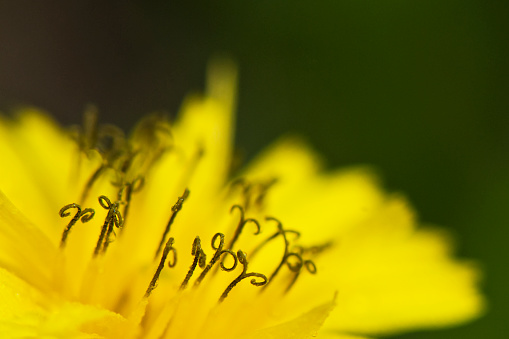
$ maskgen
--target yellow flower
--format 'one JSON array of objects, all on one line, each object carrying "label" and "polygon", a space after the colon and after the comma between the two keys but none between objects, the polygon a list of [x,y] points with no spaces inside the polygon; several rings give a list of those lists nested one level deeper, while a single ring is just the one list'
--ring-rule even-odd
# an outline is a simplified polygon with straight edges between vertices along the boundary
[{"label": "yellow flower", "polygon": [[322,172],[319,159],[302,141],[286,138],[270,148],[243,171],[231,177],[235,71],[225,63],[211,68],[207,96],[187,99],[180,118],[171,125],[157,114],[144,119],[127,139],[114,126],[97,126],[94,113],[87,114],[83,127],[74,130],[74,139],[46,116],[34,110],[24,110],[16,120],[0,119],[0,152],[2,159],[0,174],[0,333],[6,338],[308,338],[312,336],[346,338],[461,323],[479,315],[484,303],[476,288],[478,273],[472,264],[451,259],[449,241],[443,232],[418,227],[414,214],[403,197],[382,193],[373,175],[366,168]]}]

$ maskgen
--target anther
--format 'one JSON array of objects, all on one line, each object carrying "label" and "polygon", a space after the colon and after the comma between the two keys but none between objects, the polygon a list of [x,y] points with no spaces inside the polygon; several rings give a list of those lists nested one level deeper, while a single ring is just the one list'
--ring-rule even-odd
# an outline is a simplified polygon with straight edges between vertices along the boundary
[{"label": "anther", "polygon": [[260,225],[259,225],[258,221],[252,218],[244,219],[244,209],[239,205],[233,205],[230,211],[231,212],[237,208],[240,212],[240,219],[238,224],[234,235],[228,247],[228,249],[233,249],[233,247],[235,243],[238,239],[245,225],[249,222],[253,223],[256,225],[257,229],[255,233],[254,234],[256,235],[260,233],[261,229]]},{"label": "anther", "polygon": [[60,248],[63,249],[65,246],[66,240],[69,233],[74,224],[81,218],[82,223],[87,222],[92,219],[95,213],[94,209],[88,208],[82,211],[80,206],[74,203],[73,204],[69,204],[61,208],[59,212],[60,217],[67,217],[71,213],[66,211],[72,208],[76,208],[77,212],[68,224],[64,230],[62,236],[60,244]]},{"label": "anther", "polygon": [[163,234],[160,242],[155,254],[155,259],[158,257],[161,251],[167,235],[168,234],[177,214],[182,208],[184,201],[188,198],[190,191],[186,188],[182,196],[178,198],[177,202],[176,202],[172,208],[172,214],[170,218]]},{"label": "anther", "polygon": [[[233,257],[234,261],[233,265],[230,267],[225,267],[222,261],[220,264],[221,269],[228,272],[234,270],[237,265],[237,258],[234,252],[230,250],[222,250],[224,245],[224,234],[220,233],[216,233],[212,239],[211,244],[212,248],[216,251],[214,255],[208,264],[202,272],[195,282],[195,286],[199,285],[205,276],[219,259],[221,255],[225,254],[229,254]],[[214,245],[219,237],[219,246]]]},{"label": "anther", "polygon": [[173,237],[170,237],[164,248],[162,256],[156,271],[145,293],[144,298],[148,298],[153,290],[156,288],[159,277],[162,270],[164,266],[168,255],[170,251],[173,253],[173,261],[168,261],[168,266],[173,267],[176,265],[177,257],[176,249],[173,247],[174,239]]},{"label": "anther", "polygon": [[102,250],[103,254],[106,251],[110,241],[109,239],[114,227],[120,228],[123,223],[123,219],[120,212],[118,210],[119,202],[112,203],[106,196],[102,195],[98,199],[101,206],[108,210],[99,238],[94,251],[94,256],[97,256]]},{"label": "anther", "polygon": [[201,247],[201,242],[199,237],[197,236],[194,241],[193,243],[192,250],[191,254],[195,257],[192,264],[185,278],[180,287],[180,291],[186,288],[188,283],[192,276],[197,265],[199,265],[200,268],[204,268],[206,263],[206,256]]},{"label": "anther", "polygon": [[243,266],[243,270],[241,274],[229,285],[219,298],[219,302],[222,302],[228,295],[231,290],[242,280],[249,277],[255,277],[263,279],[263,281],[258,281],[255,279],[251,279],[250,283],[255,286],[263,286],[267,284],[269,280],[264,274],[251,272],[246,274],[248,267],[248,262],[245,253],[240,250],[238,250],[237,254],[238,260]]}]

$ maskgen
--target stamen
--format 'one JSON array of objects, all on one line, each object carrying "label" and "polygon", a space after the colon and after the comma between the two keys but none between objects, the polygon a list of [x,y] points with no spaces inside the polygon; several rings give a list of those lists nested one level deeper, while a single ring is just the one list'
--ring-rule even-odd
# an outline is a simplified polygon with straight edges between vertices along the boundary
[{"label": "stamen", "polygon": [[239,205],[233,205],[230,211],[232,213],[234,209],[238,209],[240,212],[240,219],[234,235],[228,247],[228,249],[233,249],[233,247],[235,243],[240,235],[246,223],[251,222],[255,224],[257,228],[256,233],[255,231],[254,235],[258,235],[260,233],[261,229],[260,225],[259,225],[258,221],[252,218],[244,219],[244,209]]},{"label": "stamen", "polygon": [[[212,248],[216,250],[216,251],[209,263],[202,272],[195,282],[195,286],[198,286],[212,267],[215,264],[222,254],[229,254],[233,257],[234,261],[233,265],[229,268],[225,267],[222,261],[220,264],[221,269],[228,272],[234,270],[237,265],[237,258],[234,252],[230,250],[222,250],[224,243],[224,234],[220,233],[216,233],[212,239],[211,244]],[[219,237],[220,238],[218,247],[215,246],[216,241]]]},{"label": "stamen", "polygon": [[156,288],[158,279],[163,268],[167,257],[171,250],[173,254],[173,262],[168,261],[168,266],[173,267],[176,265],[177,257],[176,249],[172,246],[174,242],[174,238],[170,237],[164,248],[162,256],[160,262],[156,271],[145,293],[144,298],[148,298],[153,290]]},{"label": "stamen", "polygon": [[[316,266],[313,261],[309,260],[304,261],[300,255],[296,253],[290,253],[287,257],[287,265],[289,269],[293,272],[295,272],[295,274],[289,285],[287,287],[285,291],[285,293],[287,293],[295,283],[301,272],[303,267],[305,267],[309,273],[314,274],[316,274],[317,270]],[[298,259],[297,263],[293,264],[291,264],[288,260],[289,256],[294,256]]]},{"label": "stamen", "polygon": [[158,257],[161,251],[167,235],[169,232],[178,212],[182,209],[183,203],[188,197],[190,193],[190,191],[186,188],[182,196],[178,198],[177,202],[176,202],[172,208],[172,214],[169,220],[158,247],[155,254],[155,259]]},{"label": "stamen", "polygon": [[284,264],[290,256],[298,256],[298,254],[289,252],[289,242],[286,236],[286,233],[292,233],[300,235],[297,231],[285,230],[284,229],[281,222],[275,218],[271,217],[267,217],[266,220],[269,221],[273,221],[277,222],[278,231],[274,235],[270,237],[259,246],[256,248],[258,249],[269,241],[280,235],[283,237],[285,244],[284,254],[282,259],[280,263],[270,277],[270,281],[272,281],[279,271]]},{"label": "stamen", "polygon": [[87,110],[84,115],[83,127],[78,128],[77,142],[81,151],[87,154],[90,150],[94,149],[98,151],[102,158],[102,163],[99,167],[88,180],[83,190],[81,197],[81,203],[85,201],[93,185],[105,170],[109,167],[113,167],[114,162],[127,152],[127,141],[122,130],[114,125],[99,125],[97,110],[92,107]]},{"label": "stamen", "polygon": [[64,249],[67,237],[73,225],[81,218],[82,223],[87,222],[92,219],[95,213],[94,209],[88,208],[82,211],[80,206],[74,203],[73,204],[69,204],[61,208],[59,212],[60,217],[66,217],[70,215],[70,212],[65,212],[72,208],[76,208],[77,212],[68,224],[64,230],[62,236],[60,244],[60,249]]},{"label": "stamen", "polygon": [[262,286],[266,285],[269,281],[267,277],[264,274],[251,272],[246,274],[248,267],[248,262],[245,253],[240,250],[238,250],[237,254],[238,260],[243,266],[243,270],[241,274],[229,285],[220,297],[219,302],[222,302],[228,295],[231,290],[242,280],[249,277],[256,277],[261,278],[264,280],[257,283],[256,279],[253,279],[249,282],[253,285],[258,286]]},{"label": "stamen", "polygon": [[[100,205],[104,208],[108,210],[99,238],[94,251],[94,256],[97,256],[100,252],[105,253],[109,244],[109,238],[113,230],[114,225],[118,228],[122,227],[123,221],[122,217],[118,209],[119,202],[112,204],[111,201],[105,196],[103,195],[98,198]],[[100,249],[102,245],[102,250]]]},{"label": "stamen", "polygon": [[82,126],[77,127],[78,130],[77,141],[80,148],[83,152],[87,152],[88,150],[92,149],[96,142],[98,133],[97,129],[98,127],[98,112],[96,107],[90,104],[86,109],[83,115]]},{"label": "stamen", "polygon": [[[268,243],[280,235],[284,234],[286,237],[286,234],[294,234],[297,240],[300,236],[300,232],[293,230],[278,230],[278,231],[266,239],[262,242],[255,248],[253,250],[250,255],[251,260],[267,243]],[[293,247],[297,249],[297,246]]]},{"label": "stamen", "polygon": [[201,242],[199,237],[197,236],[193,242],[192,253],[191,253],[194,257],[193,263],[192,264],[185,278],[180,287],[180,291],[186,288],[188,283],[192,276],[197,265],[199,265],[201,269],[205,267],[206,259],[206,255],[203,251],[201,247]]}]

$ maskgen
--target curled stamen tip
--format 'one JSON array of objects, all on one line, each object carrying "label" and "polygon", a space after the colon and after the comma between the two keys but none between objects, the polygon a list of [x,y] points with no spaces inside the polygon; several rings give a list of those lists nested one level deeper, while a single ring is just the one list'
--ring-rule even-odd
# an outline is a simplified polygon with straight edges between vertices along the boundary
[{"label": "curled stamen tip", "polygon": [[[247,273],[248,266],[248,262],[246,257],[246,253],[241,250],[237,250],[237,258],[239,262],[243,265],[243,270],[241,274],[233,281],[230,284],[219,298],[219,302],[222,302],[228,295],[231,290],[242,280],[249,277],[256,277],[252,279],[251,278],[250,283],[255,286],[263,286],[267,284],[269,280],[264,274],[258,273],[253,272]],[[260,278],[264,280],[258,282],[255,278]]]},{"label": "curled stamen tip", "polygon": [[257,228],[257,229],[254,234],[255,235],[257,235],[261,233],[261,227],[258,221],[252,218],[249,218],[245,220],[244,223],[245,224],[249,222],[251,222],[255,224]]},{"label": "curled stamen tip", "polygon": [[93,218],[95,214],[95,210],[91,208],[85,208],[87,209],[83,210],[81,214],[80,213],[82,223],[85,223],[89,221]]},{"label": "curled stamen tip", "polygon": [[80,212],[81,210],[80,206],[75,203],[73,203],[71,204],[66,205],[60,209],[59,214],[61,218],[66,217],[70,215],[70,214],[71,213],[66,211],[72,208],[77,208]]},{"label": "curled stamen tip", "polygon": [[98,199],[100,206],[106,209],[109,209],[111,205],[111,202],[109,198],[103,195],[100,195]]},{"label": "curled stamen tip", "polygon": [[305,266],[310,274],[316,274],[317,272],[317,270],[316,266],[313,261],[309,260],[306,260],[304,263]]},{"label": "curled stamen tip", "polygon": [[253,285],[258,286],[263,286],[268,284],[269,280],[265,275],[257,273],[253,273],[252,276],[255,276],[263,279],[263,281],[259,282],[256,281],[256,279],[251,279],[250,283]]}]

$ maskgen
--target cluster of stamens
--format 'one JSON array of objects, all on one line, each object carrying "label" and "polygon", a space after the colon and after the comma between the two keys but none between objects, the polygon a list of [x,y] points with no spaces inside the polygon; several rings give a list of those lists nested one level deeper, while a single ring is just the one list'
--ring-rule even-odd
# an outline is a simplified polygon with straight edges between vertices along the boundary
[{"label": "cluster of stamens", "polygon": [[[201,245],[201,240],[199,236],[194,239],[191,253],[194,259],[185,277],[180,286],[180,290],[186,289],[198,265],[203,270],[193,283],[195,287],[199,285],[218,261],[220,270],[228,272],[235,270],[239,263],[243,266],[242,271],[226,288],[219,298],[219,302],[223,301],[237,284],[245,278],[254,277],[250,281],[252,285],[265,288],[275,277],[285,264],[294,274],[292,279],[286,289],[287,292],[296,281],[303,268],[312,274],[316,273],[316,265],[310,260],[305,260],[301,257],[304,251],[302,247],[294,247],[295,251],[290,251],[290,242],[287,235],[292,234],[296,239],[300,236],[299,232],[292,230],[285,230],[281,222],[274,217],[267,217],[265,221],[277,223],[277,231],[268,237],[252,250],[249,257],[252,258],[268,243],[279,237],[283,238],[285,246],[283,256],[279,264],[269,277],[261,273],[248,272],[248,263],[247,254],[239,249],[236,253],[232,250],[242,232],[245,225],[251,223],[256,226],[255,236],[261,233],[261,228],[259,222],[252,218],[245,218],[243,206],[233,205],[230,212],[239,211],[240,219],[233,236],[225,250],[225,234],[217,233],[212,237],[211,246],[215,251],[210,261],[206,262],[206,255]],[[170,268],[177,264],[177,251],[174,245],[175,239],[171,236],[167,241],[166,239],[177,216],[190,193],[188,188],[172,207],[172,212],[155,254],[154,260],[160,257],[159,265],[143,297],[148,298],[156,287],[161,272],[167,261]],[[121,229],[125,220],[119,210],[120,201],[112,202],[105,196],[100,196],[98,200],[100,205],[108,211],[99,236],[93,255],[95,257],[107,251],[115,227]],[[80,218],[83,223],[91,220],[96,212],[90,208],[83,209],[76,203],[64,206],[60,211],[60,216],[65,217],[71,215],[67,211],[72,208],[76,208],[77,212],[64,230],[60,245],[61,249],[65,248],[67,238],[72,227]],[[229,256],[233,261],[230,267],[225,266],[224,255]],[[130,194],[126,194],[125,206],[129,205]],[[134,187],[132,184],[121,188],[119,195],[120,198],[125,187]],[[173,258],[167,260],[171,251]]]},{"label": "cluster of stamens", "polygon": [[[133,148],[119,130],[111,126],[98,126],[96,114],[86,114],[84,126],[78,133],[77,141],[80,148],[85,153],[92,148],[100,152],[103,160],[99,167],[94,171],[85,184],[81,197],[82,203],[86,200],[94,185],[107,169],[113,169],[117,177],[112,184],[118,188],[117,200],[113,201],[101,194],[98,199],[100,206],[108,211],[91,258],[105,255],[109,245],[117,235],[114,228],[121,235],[129,210],[133,193],[140,191],[145,183],[143,175],[133,176],[130,171],[137,157],[145,162],[145,172],[169,148],[162,140],[168,139],[169,131],[158,117],[149,118],[140,124],[139,133],[145,137],[148,148],[152,153]],[[228,272],[235,270],[238,265],[242,265],[242,271],[225,289],[219,297],[219,302],[223,301],[235,286],[245,278],[249,278],[252,285],[262,287],[262,292],[285,266],[294,274],[285,290],[288,291],[294,285],[302,270],[306,269],[310,274],[315,274],[317,270],[315,265],[311,260],[302,258],[305,253],[313,253],[308,249],[291,245],[290,239],[295,240],[300,237],[300,232],[285,229],[280,221],[273,217],[266,217],[266,222],[276,224],[276,231],[258,244],[249,254],[250,260],[257,255],[264,246],[278,238],[284,239],[284,253],[278,265],[270,275],[248,271],[248,255],[240,249],[233,250],[246,224],[255,225],[255,235],[259,235],[261,231],[260,223],[255,218],[245,218],[245,211],[255,207],[261,211],[268,191],[278,181],[274,179],[265,181],[253,182],[240,178],[232,182],[231,189],[240,189],[242,203],[231,206],[230,213],[239,213],[239,221],[233,235],[225,246],[226,238],[223,233],[216,233],[211,240],[211,247],[215,251],[208,263],[206,254],[202,247],[200,237],[196,236],[192,244],[191,252],[193,260],[180,286],[181,291],[187,288],[198,266],[203,270],[194,281],[194,287],[199,286],[211,271],[222,270]],[[161,273],[166,264],[171,268],[177,264],[177,251],[174,236],[167,239],[177,216],[190,193],[187,188],[171,209],[171,215],[154,254],[154,263],[160,261],[143,297],[148,298],[156,287]],[[64,206],[60,211],[60,217],[69,217],[71,208],[75,208],[77,212],[65,228],[59,246],[63,250],[72,227],[80,220],[84,223],[90,221],[96,213],[92,208],[82,209],[77,203]],[[188,173],[191,173],[203,154],[204,150],[201,147],[192,159]],[[226,266],[224,261],[228,258],[233,264]],[[164,133],[164,138],[158,139],[158,133]],[[218,263],[216,270],[212,268]]]}]

